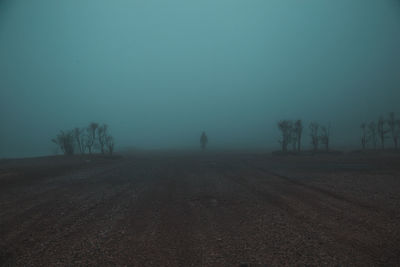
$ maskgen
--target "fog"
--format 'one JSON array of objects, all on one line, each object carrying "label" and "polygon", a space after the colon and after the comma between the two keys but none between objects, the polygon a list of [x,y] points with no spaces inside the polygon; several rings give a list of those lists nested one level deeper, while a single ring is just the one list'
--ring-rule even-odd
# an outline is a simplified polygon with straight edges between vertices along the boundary
[{"label": "fog", "polygon": [[[62,129],[85,126],[92,121],[107,123],[116,141],[117,150],[127,147],[146,149],[199,149],[199,136],[203,130],[209,135],[209,148],[240,149],[245,148],[270,150],[279,149],[277,122],[282,119],[303,119],[306,127],[311,120],[332,126],[331,146],[340,149],[359,147],[361,122],[373,120],[392,111],[400,115],[400,2],[396,0],[338,0],[332,1],[310,0],[244,0],[194,1],[175,0],[165,1],[143,0],[72,0],[66,1],[44,0],[1,0],[0,5],[0,157],[21,157],[53,154],[55,146],[50,140]],[[305,147],[310,147],[306,131],[302,142]]]}]

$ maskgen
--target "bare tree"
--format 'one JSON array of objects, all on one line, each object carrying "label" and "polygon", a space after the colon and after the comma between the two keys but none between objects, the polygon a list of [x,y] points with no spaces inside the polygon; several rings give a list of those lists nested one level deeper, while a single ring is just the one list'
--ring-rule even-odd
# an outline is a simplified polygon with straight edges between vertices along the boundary
[{"label": "bare tree", "polygon": [[386,129],[385,125],[385,121],[383,117],[381,116],[378,121],[377,126],[377,130],[378,134],[381,144],[382,149],[386,148],[385,147],[385,139],[387,138],[387,134],[388,134],[390,130]]},{"label": "bare tree", "polygon": [[292,134],[293,124],[291,121],[287,120],[283,120],[278,122],[278,127],[281,132],[282,136],[282,139],[278,141],[281,143],[282,151],[285,152],[287,151],[287,147],[293,139],[291,138],[293,138]]},{"label": "bare tree", "polygon": [[292,150],[293,152],[297,151],[297,134],[294,127],[294,123],[291,121],[292,128],[291,126],[290,131],[290,138],[288,143],[292,145]]},{"label": "bare tree", "polygon": [[378,139],[377,134],[377,127],[376,123],[372,121],[368,125],[368,140],[370,140],[372,144],[374,149],[376,149]]},{"label": "bare tree", "polygon": [[329,151],[330,137],[330,125],[327,126],[329,127],[322,126],[320,129],[320,142],[325,145],[326,152],[327,151]]},{"label": "bare tree", "polygon": [[362,131],[361,139],[362,149],[365,150],[367,142],[367,135],[366,124],[364,123],[362,123],[360,127],[361,127]]},{"label": "bare tree", "polygon": [[93,134],[91,132],[90,128],[86,128],[86,134],[85,145],[88,150],[89,154],[92,154],[92,150],[94,145],[95,139],[93,139]]},{"label": "bare tree", "polygon": [[114,144],[114,139],[111,135],[107,135],[105,139],[106,141],[106,145],[108,149],[108,153],[111,155],[113,154],[114,148],[115,142]]},{"label": "bare tree", "polygon": [[69,131],[65,132],[64,131],[60,131],[60,133],[55,137],[57,138],[52,139],[52,143],[53,142],[58,145],[62,152],[66,155],[73,155],[74,153],[74,136],[73,131]]},{"label": "bare tree", "polygon": [[99,124],[97,123],[91,122],[86,130],[87,132],[86,141],[86,145],[89,151],[89,154],[91,154],[96,140],[96,133],[97,129],[99,126]]},{"label": "bare tree", "polygon": [[309,126],[311,141],[312,147],[313,145],[313,150],[316,151],[318,150],[319,142],[319,127],[320,127],[318,123],[314,122],[311,122]]},{"label": "bare tree", "polygon": [[398,126],[398,121],[396,121],[395,117],[395,113],[393,112],[392,111],[389,115],[388,124],[391,135],[394,145],[395,149],[399,148],[398,147],[398,141],[400,134],[400,130]]},{"label": "bare tree", "polygon": [[89,124],[89,128],[91,133],[92,133],[93,137],[93,139],[96,139],[96,131],[99,126],[99,125],[100,124],[93,122]]},{"label": "bare tree", "polygon": [[294,130],[296,137],[297,147],[297,151],[301,152],[301,140],[303,128],[302,122],[301,120],[297,120],[294,124]]},{"label": "bare tree", "polygon": [[74,128],[73,132],[75,140],[76,143],[81,154],[84,154],[85,152],[85,146],[84,141],[85,143],[84,136],[84,129],[82,129],[77,127],[75,128]]},{"label": "bare tree", "polygon": [[88,127],[84,128],[75,128],[70,131],[62,131],[52,140],[60,149],[64,154],[69,155],[75,154],[74,153],[77,148],[81,154],[84,154],[87,148],[90,154],[94,151],[95,146],[99,145],[102,153],[105,154],[107,150],[112,155],[114,148],[114,141],[113,137],[108,134],[108,126],[104,124],[100,126],[98,123],[91,123]]},{"label": "bare tree", "polygon": [[105,147],[107,142],[106,138],[107,140],[108,132],[107,134],[108,126],[106,124],[102,124],[104,125],[99,126],[97,132],[98,130],[98,141],[100,145],[101,153],[104,154],[105,152]]}]

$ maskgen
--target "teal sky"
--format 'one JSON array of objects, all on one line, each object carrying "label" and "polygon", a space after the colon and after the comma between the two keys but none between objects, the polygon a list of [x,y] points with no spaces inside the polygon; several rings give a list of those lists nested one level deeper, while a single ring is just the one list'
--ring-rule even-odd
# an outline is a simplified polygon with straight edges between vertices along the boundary
[{"label": "teal sky", "polygon": [[[91,120],[109,124],[119,147],[130,146],[145,148],[197,148],[200,133],[204,130],[208,133],[211,147],[254,148],[277,149],[279,134],[276,125],[277,120],[301,118],[307,123],[313,120],[332,126],[332,146],[343,147],[359,144],[359,126],[362,121],[376,119],[379,115],[394,111],[400,114],[400,1],[396,0],[206,0],[200,1],[106,0],[0,0],[0,157],[14,157],[52,154],[53,144],[49,141],[59,130],[87,125]],[[306,135],[303,141],[307,147],[310,141]]]}]

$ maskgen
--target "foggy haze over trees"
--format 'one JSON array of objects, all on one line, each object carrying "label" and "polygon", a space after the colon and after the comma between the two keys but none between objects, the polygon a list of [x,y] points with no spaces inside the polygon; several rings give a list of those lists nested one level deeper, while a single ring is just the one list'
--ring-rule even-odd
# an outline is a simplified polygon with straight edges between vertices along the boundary
[{"label": "foggy haze over trees", "polygon": [[281,133],[281,140],[280,138],[279,142],[281,145],[281,149],[284,153],[288,150],[288,146],[291,145],[292,147],[292,151],[295,151],[300,152],[301,150],[301,140],[303,128],[302,121],[300,120],[293,121],[287,120],[283,120],[279,122],[278,123],[278,127]]},{"label": "foggy haze over trees", "polygon": [[104,155],[105,154],[112,155],[114,150],[114,138],[109,134],[108,127],[105,123],[101,125],[97,123],[91,122],[87,127],[81,128],[77,127],[69,131],[65,131],[61,130],[60,132],[52,141],[64,155],[72,155],[77,153],[84,154],[91,154],[94,152],[99,152]]},{"label": "foggy haze over trees", "polygon": [[[281,134],[281,138],[279,142],[281,146],[281,152],[288,152],[288,145],[292,144],[292,152],[301,152],[301,146],[303,129],[303,125],[302,120],[290,121],[292,120],[283,120],[278,122],[277,126]],[[323,126],[316,122],[311,122],[309,125],[309,131],[310,143],[314,152],[318,151],[320,148],[320,144],[324,146],[324,151],[329,151],[330,147],[331,129],[330,123],[328,126]]]},{"label": "foggy haze over trees", "polygon": [[[388,149],[398,145],[398,128],[400,88],[400,52],[400,4],[398,0],[340,0],[334,1],[296,0],[246,1],[231,0],[211,1],[103,1],[3,0],[0,4],[0,158],[50,155],[56,142],[60,153],[73,154],[99,153],[127,148],[152,149],[188,149],[199,150],[199,135],[204,128],[212,142],[207,149],[247,149],[299,151],[308,150],[347,150],[360,149],[360,124],[365,121],[365,148]],[[76,125],[84,125],[91,120],[107,122],[116,141],[103,133],[102,125],[74,129]],[[278,129],[275,123],[286,118],[294,120],[284,122]],[[397,115],[389,122],[390,111]],[[375,117],[383,113],[383,121]],[[298,118],[302,119],[301,126],[296,124]],[[65,129],[56,136],[55,130]]]},{"label": "foggy haze over trees", "polygon": [[398,150],[398,143],[400,136],[400,119],[397,118],[395,112],[390,112],[387,117],[381,115],[376,122],[372,121],[368,124],[365,122],[361,124],[362,133],[361,138],[361,144],[363,149],[370,148],[377,149],[377,145],[379,140],[381,150],[387,148],[387,144],[386,140],[392,141],[392,148]]},{"label": "foggy haze over trees", "polygon": [[[361,131],[360,140],[362,149],[364,150],[368,148],[373,149],[377,149],[378,141],[381,149],[388,148],[387,140],[391,141],[390,148],[398,149],[398,144],[400,137],[400,119],[397,118],[395,112],[391,112],[386,116],[380,116],[376,121],[364,122],[360,124]],[[297,120],[296,122],[288,120],[280,120],[277,125],[281,135],[279,142],[281,146],[281,151],[287,152],[289,143],[293,145],[293,151],[300,152],[300,145],[297,150],[297,144],[301,144],[302,128],[302,120]],[[315,122],[311,122],[308,127],[311,147],[314,152],[321,150],[320,146],[323,145],[325,151],[330,151],[331,135],[331,126],[330,122],[327,126]]]}]

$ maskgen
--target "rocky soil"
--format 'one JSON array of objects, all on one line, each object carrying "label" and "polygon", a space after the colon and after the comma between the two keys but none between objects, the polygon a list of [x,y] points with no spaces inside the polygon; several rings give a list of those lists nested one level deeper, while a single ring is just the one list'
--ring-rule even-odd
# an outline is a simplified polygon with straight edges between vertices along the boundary
[{"label": "rocky soil", "polygon": [[119,158],[85,157],[66,158],[58,157],[0,161],[0,266],[105,266],[239,266],[242,262],[251,266],[312,265],[354,265],[363,266],[380,265],[391,266],[400,265],[400,157],[396,155],[363,155],[279,156],[251,153],[172,153],[160,152],[127,155]]}]

